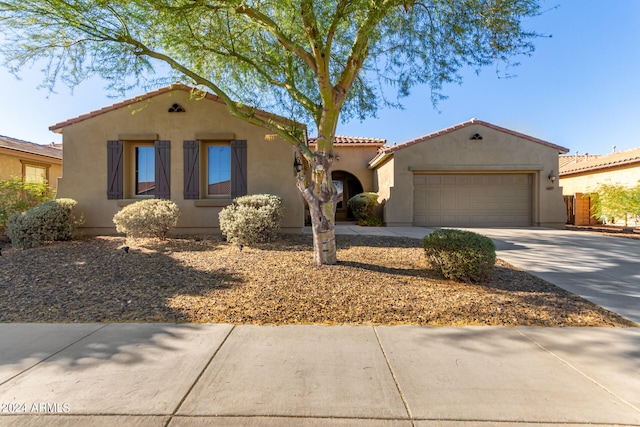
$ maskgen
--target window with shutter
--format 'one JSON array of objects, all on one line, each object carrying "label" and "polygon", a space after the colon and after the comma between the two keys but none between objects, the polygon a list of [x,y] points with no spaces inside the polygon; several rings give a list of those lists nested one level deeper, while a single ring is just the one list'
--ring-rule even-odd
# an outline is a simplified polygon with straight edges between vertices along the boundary
[{"label": "window with shutter", "polygon": [[247,140],[235,140],[231,142],[231,197],[233,198],[245,195],[247,194]]},{"label": "window with shutter", "polygon": [[225,198],[236,197],[247,194],[246,141],[198,141],[183,141],[184,173],[184,199]]},{"label": "window with shutter", "polygon": [[199,188],[199,141],[183,141],[184,177],[184,199],[199,199],[200,195]]},{"label": "window with shutter", "polygon": [[154,193],[156,198],[166,199],[170,199],[170,141],[154,141],[155,155],[155,191]]},{"label": "window with shutter", "polygon": [[107,175],[108,180],[107,193],[107,199],[122,199],[124,195],[123,188],[123,141],[117,140],[107,142]]},{"label": "window with shutter", "polygon": [[170,141],[127,141],[117,140],[107,142],[107,175],[108,180],[107,193],[108,199],[118,199],[143,197],[170,198]]}]

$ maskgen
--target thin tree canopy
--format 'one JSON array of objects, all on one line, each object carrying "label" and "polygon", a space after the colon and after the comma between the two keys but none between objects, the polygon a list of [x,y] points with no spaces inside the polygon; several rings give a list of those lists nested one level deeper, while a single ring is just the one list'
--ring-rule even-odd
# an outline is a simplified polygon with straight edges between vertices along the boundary
[{"label": "thin tree canopy", "polygon": [[[299,186],[307,202],[325,210],[324,204],[332,202],[335,211],[336,192],[330,180],[333,141],[338,121],[371,116],[382,106],[394,106],[417,85],[429,86],[432,101],[439,99],[444,83],[459,81],[461,69],[478,68],[496,63],[509,64],[514,57],[533,53],[533,40],[539,35],[524,28],[523,20],[539,13],[538,1],[532,0],[196,0],[0,0],[0,26],[4,40],[0,52],[14,72],[37,61],[46,60],[45,83],[51,87],[58,81],[74,86],[94,74],[106,79],[112,91],[162,85],[175,81],[197,86],[224,98],[231,114],[269,129],[296,147],[316,172],[308,180],[299,175]],[[300,129],[253,115],[255,107],[289,117],[300,123],[313,124],[318,134],[316,153],[309,151]],[[334,220],[328,212],[312,220],[332,233]],[[397,96],[384,90],[390,87],[396,90]]]}]

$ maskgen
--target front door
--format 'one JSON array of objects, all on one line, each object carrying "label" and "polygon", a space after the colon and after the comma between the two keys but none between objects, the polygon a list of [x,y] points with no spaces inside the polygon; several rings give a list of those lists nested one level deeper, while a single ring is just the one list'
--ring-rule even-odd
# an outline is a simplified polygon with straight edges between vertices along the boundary
[{"label": "front door", "polygon": [[363,191],[362,186],[357,178],[353,175],[347,172],[341,171],[332,172],[333,183],[338,192],[338,202],[336,208],[336,221],[343,221],[352,220],[353,216],[348,207],[347,203],[350,198]]}]

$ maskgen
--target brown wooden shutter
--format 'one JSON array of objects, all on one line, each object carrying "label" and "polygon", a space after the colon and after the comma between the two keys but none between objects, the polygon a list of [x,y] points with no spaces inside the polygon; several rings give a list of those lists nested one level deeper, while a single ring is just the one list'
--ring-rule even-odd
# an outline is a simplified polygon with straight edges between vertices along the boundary
[{"label": "brown wooden shutter", "polygon": [[233,198],[245,195],[247,194],[247,140],[233,140],[231,143],[231,197]]},{"label": "brown wooden shutter", "polygon": [[170,141],[154,141],[155,151],[155,198],[162,199],[170,199]]},{"label": "brown wooden shutter", "polygon": [[200,199],[199,188],[199,141],[183,141],[184,175],[184,199]]},{"label": "brown wooden shutter", "polygon": [[107,142],[107,172],[108,176],[107,199],[121,199],[124,197],[123,192],[123,141],[119,140],[111,140]]}]

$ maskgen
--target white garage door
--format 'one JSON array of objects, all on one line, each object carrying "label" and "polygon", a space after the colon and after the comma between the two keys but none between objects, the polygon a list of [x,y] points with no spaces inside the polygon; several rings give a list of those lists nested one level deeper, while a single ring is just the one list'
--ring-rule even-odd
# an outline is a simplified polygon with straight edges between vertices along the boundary
[{"label": "white garage door", "polygon": [[532,222],[532,176],[528,174],[466,174],[446,175],[414,175],[414,224],[425,226],[492,227],[490,226],[530,226]]}]

